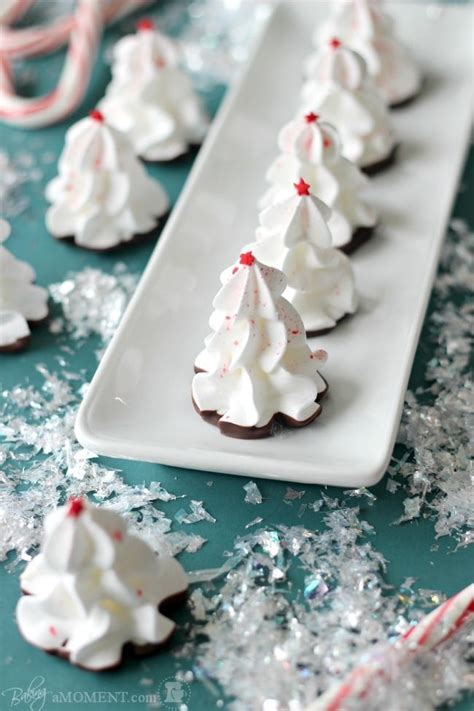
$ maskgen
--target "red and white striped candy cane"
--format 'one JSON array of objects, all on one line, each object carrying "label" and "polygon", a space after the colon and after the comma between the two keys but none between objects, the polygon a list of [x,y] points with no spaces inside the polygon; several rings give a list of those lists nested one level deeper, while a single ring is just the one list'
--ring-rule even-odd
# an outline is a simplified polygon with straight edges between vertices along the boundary
[{"label": "red and white striped candy cane", "polygon": [[0,9],[0,24],[9,24],[16,21],[22,17],[35,0],[3,0]]},{"label": "red and white striped candy cane", "polygon": [[56,88],[48,95],[38,98],[27,98],[19,97],[15,93],[7,60],[2,56],[0,91],[0,118],[7,122],[26,128],[36,128],[51,124],[62,119],[77,107],[86,90],[102,29],[102,10],[100,0],[80,0],[75,16],[75,21],[65,62]]},{"label": "red and white striped candy cane", "polygon": [[[449,599],[425,617],[397,640],[388,650],[387,655],[392,654],[398,658],[399,665],[408,662],[418,652],[432,649],[456,633],[463,625],[474,617],[474,583]],[[362,700],[367,694],[374,679],[384,677],[390,681],[390,669],[392,665],[384,660],[379,649],[372,659],[354,669],[343,682],[330,689],[307,708],[306,711],[342,711],[346,701],[358,699]]]},{"label": "red and white striped candy cane", "polygon": [[[14,29],[4,26],[0,26],[0,52],[9,59],[30,57],[53,51],[67,42],[75,22],[75,15],[67,15],[48,25],[26,28]],[[104,24],[108,24],[136,10],[149,4],[153,0],[108,0],[108,2],[102,2]],[[30,4],[35,0],[20,0],[20,2],[26,2]],[[0,19],[0,24],[8,24]]]},{"label": "red and white striped candy cane", "polygon": [[[25,128],[37,128],[52,124],[64,118],[77,108],[87,89],[104,22],[113,20],[149,3],[151,0],[112,0],[106,3],[102,0],[78,0],[77,8],[73,16],[63,18],[49,27],[44,27],[10,31],[3,28],[0,38],[0,118],[8,123]],[[56,88],[47,96],[36,98],[19,97],[15,92],[10,61],[11,56],[30,56],[52,50],[62,45],[70,34],[70,39],[64,65]],[[30,0],[11,0],[4,16],[9,18],[18,19],[31,3]],[[10,39],[10,43],[3,44],[5,39]],[[19,43],[15,41],[15,37],[20,39]]]}]

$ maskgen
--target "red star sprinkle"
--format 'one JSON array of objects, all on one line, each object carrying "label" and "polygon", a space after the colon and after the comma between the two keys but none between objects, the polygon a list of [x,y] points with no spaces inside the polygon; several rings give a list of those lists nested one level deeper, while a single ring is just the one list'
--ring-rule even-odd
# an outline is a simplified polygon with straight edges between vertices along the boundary
[{"label": "red star sprinkle", "polygon": [[323,141],[323,146],[327,148],[331,146],[332,144],[331,140],[327,138],[324,138]]},{"label": "red star sprinkle", "polygon": [[338,38],[334,37],[331,40],[330,38],[329,45],[330,47],[335,50],[339,48],[340,47],[342,43],[341,42]]},{"label": "red star sprinkle", "polygon": [[100,111],[96,109],[91,111],[90,111],[89,115],[91,119],[92,119],[101,123],[105,122],[104,121],[104,116],[101,111]]},{"label": "red star sprinkle", "polygon": [[310,188],[311,186],[309,184],[305,182],[303,178],[300,178],[300,180],[298,183],[294,183],[294,186],[299,196],[308,196],[310,193]]},{"label": "red star sprinkle", "polygon": [[318,121],[319,117],[319,115],[313,112],[310,112],[304,116],[305,121],[308,123],[313,123]]},{"label": "red star sprinkle", "polygon": [[151,19],[147,18],[146,18],[139,20],[136,24],[136,29],[139,31],[149,31],[154,30],[154,23]]},{"label": "red star sprinkle", "polygon": [[240,255],[240,264],[248,266],[252,266],[255,262],[255,258],[251,251],[247,252]]},{"label": "red star sprinkle", "polygon": [[57,636],[57,631],[55,627],[51,625],[48,630],[51,635],[53,636]]},{"label": "red star sprinkle", "polygon": [[84,502],[82,498],[71,498],[68,503],[67,516],[72,517],[77,517],[81,514],[85,507]]},{"label": "red star sprinkle", "polygon": [[112,533],[112,538],[117,541],[120,542],[123,540],[123,536],[121,532],[122,531],[117,530]]}]

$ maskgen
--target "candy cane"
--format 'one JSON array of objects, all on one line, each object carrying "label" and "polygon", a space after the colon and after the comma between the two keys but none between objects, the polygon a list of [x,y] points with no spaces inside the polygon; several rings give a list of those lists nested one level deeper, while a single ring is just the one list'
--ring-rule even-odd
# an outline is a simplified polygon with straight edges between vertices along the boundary
[{"label": "candy cane", "polygon": [[[432,649],[453,635],[474,616],[474,583],[453,597],[449,599],[401,636],[389,651],[400,657],[400,663],[410,660],[416,653]],[[377,654],[365,664],[355,668],[343,682],[330,689],[306,709],[306,711],[341,711],[346,701],[350,699],[363,699],[367,694],[371,684],[376,677],[390,677],[390,665],[380,660],[380,649]]]},{"label": "candy cane", "polygon": [[[55,123],[71,113],[78,106],[86,91],[104,22],[120,16],[147,4],[150,0],[113,0],[106,4],[101,0],[79,0],[74,16],[62,19],[49,28],[35,28],[23,31],[22,43],[10,45],[10,54],[28,56],[53,49],[61,45],[70,33],[70,41],[64,64],[57,86],[51,93],[44,97],[30,99],[16,96],[8,53],[3,51],[2,37],[0,37],[0,118],[8,123],[26,128],[37,128]],[[27,0],[16,0],[9,5],[6,15],[18,17]]]},{"label": "candy cane", "polygon": [[[68,39],[75,22],[75,15],[68,15],[57,20],[50,25],[29,28],[13,29],[6,27],[0,27],[0,52],[10,59],[29,57],[53,51],[63,45]],[[108,24],[148,4],[153,0],[111,0],[103,5],[103,16],[104,24]],[[27,0],[31,2],[35,0]]]},{"label": "candy cane", "polygon": [[35,0],[3,0],[2,7],[0,7],[0,24],[7,24],[15,22],[22,17]]}]

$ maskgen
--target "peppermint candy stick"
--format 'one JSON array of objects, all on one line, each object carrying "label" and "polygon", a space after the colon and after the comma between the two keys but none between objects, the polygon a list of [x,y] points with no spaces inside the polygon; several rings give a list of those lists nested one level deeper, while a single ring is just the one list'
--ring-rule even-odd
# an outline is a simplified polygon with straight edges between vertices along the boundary
[{"label": "peppermint candy stick", "polygon": [[3,0],[0,9],[0,24],[8,24],[16,21],[22,17],[35,0]]},{"label": "peppermint candy stick", "polygon": [[[67,15],[48,25],[17,29],[13,29],[6,27],[0,27],[0,52],[9,59],[30,57],[53,51],[66,43],[75,24],[75,15]],[[103,18],[104,24],[109,24],[138,9],[149,4],[152,0],[110,0],[103,5]],[[18,0],[22,2],[27,2],[31,4],[35,0]],[[7,20],[2,20],[3,24],[7,24]]]},{"label": "peppermint candy stick", "polygon": [[7,61],[4,56],[1,61],[0,100],[0,118],[9,123],[26,128],[36,128],[52,124],[64,118],[78,106],[86,91],[102,29],[102,15],[101,0],[80,0],[75,16],[75,21],[65,62],[57,87],[48,96],[31,99],[19,97],[15,94]]},{"label": "peppermint candy stick", "polygon": [[363,699],[368,693],[371,684],[376,677],[386,678],[390,682],[392,668],[398,668],[404,663],[408,663],[416,653],[430,650],[453,635],[469,620],[473,618],[474,610],[474,584],[472,584],[445,602],[412,627],[391,646],[386,655],[380,653],[380,649],[365,663],[355,668],[343,682],[331,688],[308,707],[305,711],[342,711],[347,700]]}]

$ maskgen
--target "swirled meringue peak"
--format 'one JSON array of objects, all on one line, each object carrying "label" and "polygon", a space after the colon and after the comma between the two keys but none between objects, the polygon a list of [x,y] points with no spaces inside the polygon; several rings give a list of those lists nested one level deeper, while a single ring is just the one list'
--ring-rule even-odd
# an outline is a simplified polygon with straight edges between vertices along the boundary
[{"label": "swirled meringue peak", "polygon": [[46,223],[50,232],[57,238],[73,238],[76,244],[82,247],[97,250],[109,249],[131,240],[138,235],[150,232],[169,208],[168,199],[161,185],[149,176],[140,161],[135,157],[133,149],[126,136],[109,125],[102,113],[96,110],[67,130],[65,147],[59,161],[59,175],[46,186],[46,197],[52,204],[46,215]]},{"label": "swirled meringue peak", "polygon": [[187,152],[191,145],[201,144],[208,128],[209,120],[189,78],[178,66],[180,54],[174,42],[153,28],[151,21],[142,21],[136,34],[124,37],[115,45],[112,69],[112,79],[99,106],[110,119],[111,124],[125,133],[133,145],[135,153],[145,160],[154,161],[166,161],[171,160]]},{"label": "swirled meringue peak", "polygon": [[[325,45],[334,35],[362,56],[366,62],[368,70],[374,81],[377,88],[388,104],[395,106],[411,99],[419,92],[421,84],[421,74],[410,52],[396,36],[393,20],[385,13],[380,0],[334,0],[332,14],[327,22],[317,28],[314,35],[314,46]],[[314,69],[318,62],[317,53],[307,59],[306,70],[308,76],[312,76]]]},{"label": "swirled meringue peak", "polygon": [[302,94],[302,108],[304,112],[315,111],[324,119],[336,127],[342,143],[342,154],[360,167],[367,169],[388,159],[394,150],[395,144],[388,111],[384,100],[376,88],[368,73],[365,62],[361,56],[343,44],[335,37],[318,49],[311,67],[311,75],[303,85]]},{"label": "swirled meringue peak", "polygon": [[331,212],[329,207],[310,192],[310,185],[302,179],[295,184],[292,196],[265,209],[260,216],[260,225],[256,233],[257,241],[249,247],[260,261],[284,272],[288,283],[284,296],[300,314],[307,334],[312,335],[334,328],[340,319],[356,310],[357,300],[351,263],[341,251],[332,246],[332,239],[328,223]]},{"label": "swirled meringue peak", "polygon": [[19,350],[28,344],[30,337],[29,323],[41,321],[48,316],[48,293],[46,289],[33,284],[36,276],[34,271],[30,265],[15,258],[2,244],[8,236],[9,230],[0,230],[0,283],[0,351],[14,351]]},{"label": "swirled meringue peak", "polygon": [[24,595],[18,602],[16,616],[20,631],[28,642],[47,651],[68,658],[71,663],[92,670],[102,670],[120,664],[124,644],[131,643],[136,652],[145,647],[153,649],[167,641],[174,629],[174,623],[159,612],[161,603],[186,594],[187,577],[181,566],[171,557],[158,557],[144,541],[128,532],[124,519],[114,511],[94,507],[83,499],[71,499],[68,504],[53,511],[46,518],[42,550],[26,567],[21,577],[21,584]]},{"label": "swirled meringue peak", "polygon": [[195,405],[204,418],[218,425],[224,434],[237,437],[252,438],[271,434],[270,425],[276,417],[293,427],[308,424],[321,412],[321,406],[316,401],[328,387],[316,368],[327,358],[324,350],[312,353],[308,345],[300,316],[290,303],[282,297],[287,280],[281,271],[260,263],[251,252],[241,253],[239,261],[221,274],[222,287],[213,301],[214,311],[210,319],[211,334],[205,339],[205,347],[195,361],[196,374],[191,385]]},{"label": "swirled meringue peak", "polygon": [[295,195],[293,185],[300,177],[310,184],[316,186],[319,198],[330,207],[332,211],[328,223],[334,247],[345,247],[351,243],[354,233],[361,228],[372,228],[376,222],[376,213],[360,196],[361,190],[366,187],[368,180],[356,165],[342,156],[340,143],[336,128],[320,119],[313,111],[295,118],[283,127],[279,134],[278,143],[281,153],[271,165],[265,177],[271,185],[259,202],[259,207],[262,209]]}]

